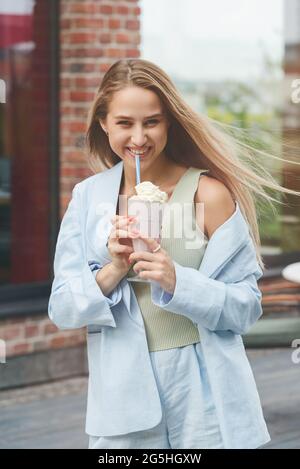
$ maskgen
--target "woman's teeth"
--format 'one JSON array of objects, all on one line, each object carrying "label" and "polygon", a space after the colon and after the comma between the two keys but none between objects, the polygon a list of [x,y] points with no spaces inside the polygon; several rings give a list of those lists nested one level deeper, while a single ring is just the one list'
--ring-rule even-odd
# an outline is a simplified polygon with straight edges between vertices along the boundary
[{"label": "woman's teeth", "polygon": [[130,155],[135,157],[136,156],[144,157],[148,152],[150,148],[149,146],[145,151],[141,152],[139,152],[132,150],[131,149],[127,147],[127,149]]}]

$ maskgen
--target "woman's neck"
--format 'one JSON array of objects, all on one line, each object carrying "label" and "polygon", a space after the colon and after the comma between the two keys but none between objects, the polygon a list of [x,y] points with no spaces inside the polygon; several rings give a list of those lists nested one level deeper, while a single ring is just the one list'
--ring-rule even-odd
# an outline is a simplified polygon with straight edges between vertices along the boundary
[{"label": "woman's neck", "polygon": [[[161,186],[169,185],[172,181],[172,180],[177,178],[178,173],[180,174],[186,167],[164,160],[160,161],[155,161],[153,166],[145,169],[141,169],[141,182],[150,181],[154,184],[160,187]],[[123,185],[127,193],[131,191],[135,194],[136,176],[135,168],[130,167],[124,164]]]}]

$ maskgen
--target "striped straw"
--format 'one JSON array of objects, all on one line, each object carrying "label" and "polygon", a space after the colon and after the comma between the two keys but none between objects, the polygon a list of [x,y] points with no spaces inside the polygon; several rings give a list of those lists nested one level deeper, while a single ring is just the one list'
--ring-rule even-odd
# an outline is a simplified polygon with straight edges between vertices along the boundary
[{"label": "striped straw", "polygon": [[140,184],[140,160],[138,155],[135,155],[136,174],[136,185]]}]

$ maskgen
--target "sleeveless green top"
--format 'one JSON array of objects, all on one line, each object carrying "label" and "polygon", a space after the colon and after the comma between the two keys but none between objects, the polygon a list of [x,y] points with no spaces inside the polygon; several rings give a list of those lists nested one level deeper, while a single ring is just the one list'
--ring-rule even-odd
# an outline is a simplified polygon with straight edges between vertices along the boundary
[{"label": "sleeveless green top", "polygon": [[[161,232],[161,245],[168,253],[172,259],[183,266],[198,269],[204,254],[208,239],[198,226],[196,220],[194,198],[201,174],[208,171],[196,168],[190,167],[181,177],[167,203],[169,211],[163,213]],[[199,342],[200,338],[197,326],[190,319],[183,315],[170,312],[153,304],[151,300],[151,288],[150,283],[138,282],[130,282],[132,286],[138,302],[144,322],[149,351],[156,351],[179,347]],[[128,271],[127,278],[135,274],[133,267]],[[179,222],[178,213],[182,221],[183,227]]]}]

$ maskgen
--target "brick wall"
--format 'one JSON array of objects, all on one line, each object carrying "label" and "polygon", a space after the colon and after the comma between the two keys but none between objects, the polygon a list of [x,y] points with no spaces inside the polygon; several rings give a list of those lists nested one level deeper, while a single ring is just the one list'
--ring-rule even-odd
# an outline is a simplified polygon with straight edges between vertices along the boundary
[{"label": "brick wall", "polygon": [[0,338],[6,342],[6,356],[11,357],[54,349],[74,346],[83,344],[85,340],[84,330],[80,329],[67,331],[58,330],[56,326],[43,314],[31,317],[6,320],[0,322]]},{"label": "brick wall", "polygon": [[74,184],[91,174],[85,159],[83,145],[88,110],[103,76],[112,63],[121,58],[139,58],[140,28],[139,16],[141,11],[137,0],[85,1],[61,0],[61,27],[60,31],[61,41],[60,113],[61,117],[60,133],[61,189],[61,215],[65,210]]},{"label": "brick wall", "polygon": [[[109,1],[97,0],[89,1],[61,0],[60,5],[60,139],[60,208],[62,217],[70,199],[71,191],[77,182],[87,177],[91,174],[86,161],[83,143],[89,106],[105,72],[111,64],[120,58],[132,58],[139,57],[140,29],[138,0],[113,0]],[[49,350],[68,348],[83,344],[85,340],[85,329],[69,331],[60,331],[50,321],[46,314],[32,317],[0,321],[0,337],[6,341],[7,358]]]}]

